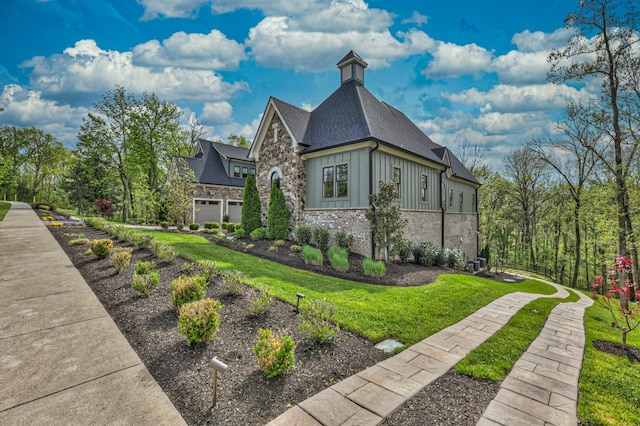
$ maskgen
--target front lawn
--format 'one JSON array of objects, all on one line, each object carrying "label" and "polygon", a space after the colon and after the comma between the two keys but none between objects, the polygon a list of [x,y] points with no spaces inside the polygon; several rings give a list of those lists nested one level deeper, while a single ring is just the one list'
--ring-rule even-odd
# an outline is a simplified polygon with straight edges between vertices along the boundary
[{"label": "front lawn", "polygon": [[9,210],[11,206],[11,204],[7,202],[1,201],[0,202],[0,222],[4,220],[4,218]]},{"label": "front lawn", "polygon": [[555,288],[537,281],[529,280],[519,284],[503,283],[461,274],[446,274],[430,285],[414,287],[395,287],[360,283],[317,274],[292,268],[212,244],[203,237],[193,234],[184,234],[148,231],[153,234],[155,240],[170,245],[186,258],[191,260],[214,259],[221,270],[238,270],[243,272],[252,286],[272,286],[275,296],[292,304],[296,302],[296,293],[303,293],[307,299],[324,299],[333,303],[337,308],[337,321],[343,326],[353,330],[377,342],[387,338],[396,338],[406,345],[411,345],[464,318],[502,295],[515,291],[546,294],[554,294]]}]

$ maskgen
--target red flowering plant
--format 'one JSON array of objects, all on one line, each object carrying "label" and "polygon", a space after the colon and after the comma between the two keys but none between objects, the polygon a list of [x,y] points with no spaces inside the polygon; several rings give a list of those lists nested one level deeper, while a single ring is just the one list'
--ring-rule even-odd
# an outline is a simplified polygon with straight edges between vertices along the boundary
[{"label": "red flowering plant", "polygon": [[111,210],[112,204],[109,200],[103,199],[96,199],[95,202],[96,205],[103,217],[110,217],[112,214]]},{"label": "red flowering plant", "polygon": [[[632,263],[630,259],[619,255],[615,257],[615,269],[609,272],[609,289],[604,288],[604,278],[601,276],[595,276],[594,281],[591,285],[593,290],[591,293],[594,300],[602,307],[608,310],[611,314],[613,320],[611,326],[620,330],[622,334],[622,338],[623,348],[626,349],[626,340],[627,334],[637,328],[640,324],[640,310],[636,304],[630,302],[630,298],[633,287],[633,283],[628,279],[632,268]],[[636,293],[636,300],[640,300],[640,289]]]}]

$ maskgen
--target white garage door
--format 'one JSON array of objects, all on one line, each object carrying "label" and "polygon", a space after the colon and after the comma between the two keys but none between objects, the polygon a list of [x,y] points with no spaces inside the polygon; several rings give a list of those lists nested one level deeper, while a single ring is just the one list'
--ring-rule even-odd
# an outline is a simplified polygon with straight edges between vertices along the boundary
[{"label": "white garage door", "polygon": [[196,200],[195,203],[196,212],[195,213],[195,221],[203,227],[205,222],[216,222],[220,223],[222,218],[221,213],[221,200]]}]

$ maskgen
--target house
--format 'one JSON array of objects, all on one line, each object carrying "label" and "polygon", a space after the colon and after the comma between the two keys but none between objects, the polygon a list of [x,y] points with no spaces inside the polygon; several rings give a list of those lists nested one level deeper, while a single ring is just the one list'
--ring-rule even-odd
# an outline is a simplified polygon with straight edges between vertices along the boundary
[{"label": "house", "polygon": [[257,185],[261,196],[263,216],[266,217],[272,182],[276,183],[283,191],[289,207],[292,211],[291,229],[304,225],[327,228],[333,237],[338,230],[354,236],[353,252],[375,257],[370,225],[364,214],[370,208],[368,196],[376,192],[380,181],[396,180],[402,214],[408,221],[403,233],[408,239],[419,242],[428,241],[436,245],[461,249],[470,259],[478,254],[477,189],[481,184],[448,149],[434,142],[400,111],[388,104],[380,101],[365,87],[366,62],[352,50],[338,64],[341,85],[323,102],[310,112],[273,97],[269,99],[247,158],[255,162]]},{"label": "house", "polygon": [[249,149],[232,146],[222,143],[199,139],[196,144],[194,158],[184,158],[188,166],[194,173],[198,181],[193,196],[193,221],[202,225],[206,222],[221,222],[228,215],[228,221],[236,223],[241,222],[241,216],[245,179],[249,173],[255,176],[256,168],[254,161],[248,158]]}]

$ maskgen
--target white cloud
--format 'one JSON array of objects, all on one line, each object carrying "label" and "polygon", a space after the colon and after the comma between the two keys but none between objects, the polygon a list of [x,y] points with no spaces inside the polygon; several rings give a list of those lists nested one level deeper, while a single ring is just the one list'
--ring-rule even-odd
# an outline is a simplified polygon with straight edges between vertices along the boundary
[{"label": "white cloud", "polygon": [[535,111],[543,111],[563,108],[572,100],[578,99],[586,94],[566,85],[559,85],[549,83],[540,85],[515,86],[511,85],[496,85],[486,92],[482,92],[475,88],[470,89],[457,93],[443,93],[442,96],[454,102],[472,106],[481,107],[483,111],[512,112]]},{"label": "white cloud", "polygon": [[202,5],[209,2],[209,0],[136,0],[144,9],[144,14],[141,19],[144,20],[149,20],[164,16],[170,18],[187,18],[196,16],[199,9]]},{"label": "white cloud", "polygon": [[231,104],[225,101],[219,102],[205,102],[203,106],[201,117],[203,119],[209,124],[217,125],[216,124],[228,123],[232,120],[232,116],[233,108]]},{"label": "white cloud", "polygon": [[402,20],[400,24],[411,24],[411,23],[415,24],[419,27],[423,25],[424,24],[428,23],[428,17],[424,15],[423,15],[416,10],[414,10],[411,17]]},{"label": "white cloud", "polygon": [[512,43],[516,45],[519,51],[524,52],[538,52],[545,51],[547,52],[554,48],[559,48],[565,46],[572,34],[572,30],[565,28],[559,28],[550,34],[539,31],[532,32],[528,30],[515,34],[512,38]]},{"label": "white cloud", "polygon": [[504,55],[495,58],[488,70],[494,71],[498,74],[499,78],[502,83],[526,84],[537,83],[543,83],[547,81],[547,74],[550,69],[550,65],[547,61],[548,51],[532,52],[522,52],[513,50]]},{"label": "white cloud", "polygon": [[74,145],[77,133],[83,116],[87,114],[89,110],[83,106],[75,108],[68,105],[62,105],[54,101],[43,99],[40,92],[30,90],[15,84],[4,85],[0,97],[0,105],[5,110],[1,113],[3,123],[20,127],[36,127],[55,136],[69,147]]},{"label": "white cloud", "polygon": [[431,78],[450,78],[457,77],[468,74],[475,74],[487,69],[491,63],[493,55],[493,51],[489,51],[473,43],[462,46],[451,43],[437,42],[435,49],[429,52],[433,55],[433,59],[422,73]]},{"label": "white cloud", "polygon": [[49,57],[36,57],[22,64],[22,67],[33,67],[30,78],[32,87],[49,96],[72,97],[82,94],[100,94],[112,89],[114,84],[120,84],[133,93],[152,92],[162,98],[190,101],[218,101],[227,99],[239,90],[247,90],[247,84],[243,82],[229,83],[223,81],[222,77],[209,70],[194,70],[171,67],[155,69],[133,65],[132,52],[122,52],[100,49],[94,40],[80,40],[72,47],[65,49],[62,54],[53,55]]},{"label": "white cloud", "polygon": [[152,40],[134,47],[132,61],[133,65],[156,67],[164,67],[173,66],[183,68],[193,68],[215,70],[233,70],[237,69],[240,61],[246,59],[246,56],[243,45],[233,40],[228,39],[223,33],[214,29],[208,34],[177,32],[161,42],[157,40]]}]

